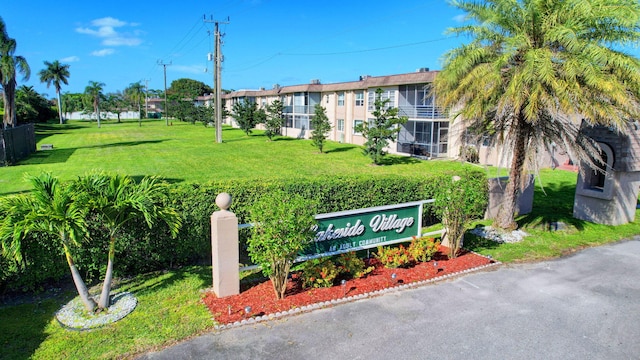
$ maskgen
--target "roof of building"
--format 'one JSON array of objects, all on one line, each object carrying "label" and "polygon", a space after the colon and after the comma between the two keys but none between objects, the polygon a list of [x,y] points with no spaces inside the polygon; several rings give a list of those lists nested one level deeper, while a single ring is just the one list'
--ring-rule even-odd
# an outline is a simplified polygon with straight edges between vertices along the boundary
[{"label": "roof of building", "polygon": [[274,85],[273,89],[249,90],[241,90],[221,95],[224,98],[251,97],[260,96],[273,96],[283,94],[301,92],[325,92],[355,90],[402,85],[415,84],[420,84],[433,82],[438,71],[430,71],[427,69],[421,69],[413,73],[379,76],[360,76],[360,80],[356,81],[325,84],[320,84],[318,80],[312,80],[310,84],[305,84],[286,86]]}]

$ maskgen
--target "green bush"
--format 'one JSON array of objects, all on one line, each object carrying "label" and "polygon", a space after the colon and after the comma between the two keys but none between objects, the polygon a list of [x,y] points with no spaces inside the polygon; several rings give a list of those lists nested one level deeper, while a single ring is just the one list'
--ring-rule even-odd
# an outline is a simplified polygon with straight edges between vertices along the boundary
[{"label": "green bush", "polygon": [[299,195],[279,191],[263,195],[251,208],[250,213],[251,219],[254,224],[248,244],[249,255],[253,261],[261,266],[263,274],[269,277],[273,285],[274,290],[278,299],[284,298],[290,269],[298,255],[312,240],[314,236],[312,226],[316,223],[313,217],[315,213],[315,207],[313,203]]},{"label": "green bush", "polygon": [[300,272],[299,274],[304,288],[313,287],[313,288],[330,287],[334,285],[334,282],[340,273],[340,271],[331,258],[316,258],[304,262],[300,268]]},{"label": "green bush", "polygon": [[322,287],[329,287],[333,286],[337,278],[348,279],[361,278],[375,269],[373,266],[367,267],[364,261],[358,257],[353,252],[341,254],[333,257],[318,258],[305,261],[302,265],[298,267],[300,278],[302,282],[302,286],[306,288],[311,287],[317,288]]},{"label": "green bush", "polygon": [[350,278],[360,278],[369,273],[373,271],[376,267],[367,267],[364,261],[358,257],[356,255],[353,251],[348,253],[344,253],[339,255],[335,261],[339,270],[341,277]]},{"label": "green bush", "polygon": [[[179,183],[168,186],[167,202],[182,216],[183,225],[176,239],[172,238],[166,225],[158,224],[151,229],[142,221],[131,222],[123,229],[122,244],[117,244],[115,276],[124,276],[194,264],[210,264],[211,258],[210,227],[210,216],[216,210],[215,197],[222,192],[230,193],[234,199],[231,208],[241,223],[250,223],[249,210],[256,200],[269,193],[280,191],[299,195],[318,204],[317,213],[325,213],[421,200],[433,198],[442,190],[442,183],[451,181],[452,173],[409,176],[388,175],[372,177],[358,176],[326,177],[290,179],[215,181],[204,184]],[[6,260],[0,261],[0,291],[32,290],[40,288],[49,281],[55,281],[67,276],[68,270],[62,254],[56,247],[51,247],[51,240],[45,235],[30,234],[23,244],[25,263],[19,264]],[[93,219],[89,219],[90,240],[83,249],[74,249],[76,264],[89,283],[97,282],[106,259],[106,243],[101,229]],[[468,193],[486,198],[487,186],[486,178],[483,171],[470,171],[466,173]],[[428,225],[439,221],[439,217],[428,204],[424,212],[423,225]],[[248,231],[241,231],[241,259],[248,262],[247,245]],[[482,216],[482,211],[476,211],[475,216]]]}]

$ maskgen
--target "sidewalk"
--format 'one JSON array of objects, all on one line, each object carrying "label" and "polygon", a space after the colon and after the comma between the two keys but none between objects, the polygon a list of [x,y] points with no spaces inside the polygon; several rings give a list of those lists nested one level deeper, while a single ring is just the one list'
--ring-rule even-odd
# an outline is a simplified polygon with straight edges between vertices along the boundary
[{"label": "sidewalk", "polygon": [[457,359],[640,359],[640,235],[631,240],[611,245],[587,249],[569,257],[534,264],[504,265],[495,270],[468,275],[446,282],[387,294],[291,317],[206,334],[158,352],[144,354],[141,359]]}]

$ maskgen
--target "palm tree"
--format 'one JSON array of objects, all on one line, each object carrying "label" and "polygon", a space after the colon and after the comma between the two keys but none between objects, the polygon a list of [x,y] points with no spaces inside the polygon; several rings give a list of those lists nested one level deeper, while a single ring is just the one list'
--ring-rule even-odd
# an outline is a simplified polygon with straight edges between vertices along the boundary
[{"label": "palm tree", "polygon": [[52,62],[44,61],[46,68],[41,70],[39,73],[40,81],[47,84],[47,89],[52,83],[56,91],[58,105],[58,109],[60,124],[64,124],[63,123],[61,96],[61,82],[68,86],[68,77],[70,76],[69,69],[70,65],[66,64],[62,64],[57,60]]},{"label": "palm tree", "polygon": [[181,224],[180,218],[173,208],[162,205],[164,186],[156,177],[144,177],[140,183],[136,183],[127,175],[109,175],[102,173],[94,173],[78,179],[76,185],[77,193],[85,196],[90,208],[99,214],[101,221],[109,236],[109,250],[107,267],[101,294],[98,304],[98,309],[107,309],[110,304],[110,295],[114,261],[116,240],[122,229],[133,219],[142,217],[150,228],[160,219],[167,224],[172,235],[176,236]]},{"label": "palm tree", "polygon": [[16,125],[15,98],[16,82],[16,73],[22,74],[25,81],[30,77],[30,68],[25,58],[21,56],[14,55],[17,45],[16,41],[8,36],[5,23],[0,16],[0,84],[3,88],[4,112],[4,126],[10,126],[12,127]]},{"label": "palm tree", "polygon": [[[132,104],[137,105],[138,110],[139,114],[139,120],[142,120],[141,105],[144,93],[144,89],[143,85],[139,82],[135,83],[131,83],[128,88],[126,88],[124,92],[126,96]],[[139,126],[141,126],[141,121],[139,121]]]},{"label": "palm tree", "polygon": [[85,89],[85,94],[91,99],[93,106],[94,111],[97,117],[98,127],[99,129],[101,125],[100,120],[100,100],[103,95],[102,92],[105,85],[104,83],[94,81],[90,81],[88,86]]},{"label": "palm tree", "polygon": [[75,200],[74,193],[69,187],[63,187],[56,178],[46,173],[29,179],[34,188],[32,193],[0,198],[0,213],[5,217],[0,220],[0,238],[3,254],[12,257],[20,262],[22,258],[21,243],[30,232],[40,232],[52,234],[57,237],[65,253],[67,262],[71,272],[74,283],[87,311],[92,312],[96,306],[96,302],[90,297],[86,286],[74,262],[71,250],[82,239],[88,235],[85,219],[87,214],[86,207]]},{"label": "palm tree", "polygon": [[583,160],[592,165],[602,161],[596,144],[582,136],[580,131],[581,121],[588,125],[605,125],[623,132],[631,119],[637,119],[640,111],[640,60],[620,50],[639,41],[640,3],[636,0],[579,0],[563,1],[541,0],[453,0],[453,5],[465,11],[472,24],[451,29],[452,33],[472,36],[471,42],[447,53],[444,60],[444,67],[435,80],[434,90],[441,106],[453,109],[454,120],[462,120],[468,127],[482,130],[503,146],[505,158],[511,157],[509,175],[510,179],[505,190],[505,199],[495,222],[501,228],[515,228],[515,210],[524,174],[527,168],[535,169],[536,153],[554,143],[564,146],[574,160]]}]

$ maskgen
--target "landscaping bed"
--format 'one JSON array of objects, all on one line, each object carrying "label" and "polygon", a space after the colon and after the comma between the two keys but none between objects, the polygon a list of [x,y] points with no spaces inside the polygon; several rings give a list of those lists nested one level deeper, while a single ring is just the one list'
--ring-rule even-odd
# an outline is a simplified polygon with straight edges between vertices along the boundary
[{"label": "landscaping bed", "polygon": [[280,300],[276,298],[271,282],[267,280],[242,288],[240,294],[221,298],[217,298],[213,292],[209,291],[204,295],[203,300],[213,315],[216,322],[220,325],[238,325],[310,310],[317,307],[328,306],[342,302],[355,300],[365,297],[378,295],[387,289],[405,286],[415,286],[451,277],[466,271],[470,271],[497,264],[494,260],[463,249],[459,256],[453,259],[448,259],[446,255],[448,248],[441,246],[432,261],[419,263],[413,266],[404,268],[384,268],[376,258],[366,259],[367,265],[376,267],[372,272],[361,278],[348,280],[328,288],[303,288],[299,276],[294,272],[289,279],[285,298]]}]

